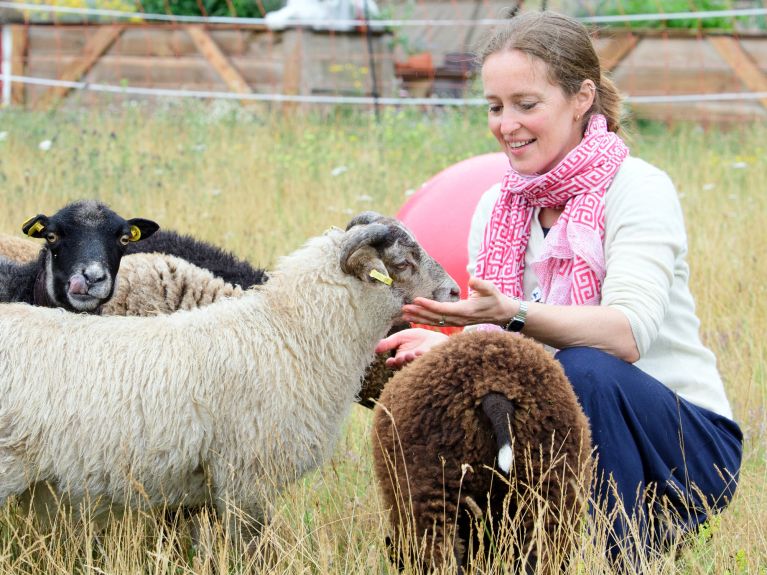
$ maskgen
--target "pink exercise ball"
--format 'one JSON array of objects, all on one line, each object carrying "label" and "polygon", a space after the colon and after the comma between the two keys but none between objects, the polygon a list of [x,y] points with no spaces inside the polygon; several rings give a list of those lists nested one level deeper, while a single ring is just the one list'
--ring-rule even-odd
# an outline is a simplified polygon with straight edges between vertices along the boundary
[{"label": "pink exercise ball", "polygon": [[438,261],[460,286],[463,299],[467,296],[468,275],[466,269],[468,261],[467,244],[471,219],[478,201],[484,192],[502,179],[509,166],[508,158],[502,153],[489,153],[464,160],[448,167],[429,179],[399,210],[397,217],[407,225],[427,252]]}]

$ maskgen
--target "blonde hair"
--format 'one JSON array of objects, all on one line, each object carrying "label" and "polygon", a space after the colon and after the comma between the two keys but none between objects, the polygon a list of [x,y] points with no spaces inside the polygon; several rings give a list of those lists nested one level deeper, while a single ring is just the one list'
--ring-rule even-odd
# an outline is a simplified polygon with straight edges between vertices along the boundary
[{"label": "blonde hair", "polygon": [[511,18],[509,22],[491,32],[477,52],[477,60],[481,67],[489,56],[499,52],[516,50],[537,58],[547,65],[549,81],[554,85],[558,85],[568,97],[575,95],[587,79],[592,81],[596,88],[594,102],[583,118],[584,129],[591,114],[601,114],[605,116],[609,130],[618,133],[621,129],[622,106],[620,94],[612,81],[602,73],[600,63],[587,29],[578,21],[568,16],[548,11],[525,13]]}]

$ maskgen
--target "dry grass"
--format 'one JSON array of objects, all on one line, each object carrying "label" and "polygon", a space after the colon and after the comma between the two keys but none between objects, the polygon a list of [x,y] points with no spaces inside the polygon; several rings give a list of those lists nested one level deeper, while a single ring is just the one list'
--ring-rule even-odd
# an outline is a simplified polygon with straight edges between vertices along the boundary
[{"label": "dry grass", "polygon": [[[144,216],[218,243],[264,267],[332,224],[343,226],[352,214],[367,208],[394,214],[406,199],[405,193],[447,165],[472,155],[496,149],[485,129],[481,111],[442,114],[427,118],[415,113],[388,111],[380,124],[345,111],[321,117],[246,116],[227,106],[170,108],[150,114],[143,107],[118,109],[107,115],[87,112],[50,115],[4,112],[0,118],[0,186],[0,232],[15,233],[30,214],[55,212],[67,199],[99,197],[125,216]],[[697,298],[704,339],[717,354],[734,411],[746,434],[746,451],[739,492],[730,508],[675,552],[642,564],[641,573],[761,573],[767,571],[767,464],[765,457],[767,388],[765,363],[767,240],[765,231],[767,164],[763,149],[767,128],[758,124],[725,132],[692,128],[669,130],[651,126],[639,130],[631,143],[634,152],[668,171],[678,186],[688,224],[693,291]],[[265,534],[278,559],[268,569],[235,553],[214,522],[210,552],[196,557],[189,544],[189,521],[182,516],[168,523],[162,514],[134,512],[96,535],[88,525],[65,517],[52,532],[40,529],[11,503],[0,509],[0,575],[22,573],[151,573],[156,574],[268,572],[281,573],[394,573],[383,541],[389,529],[373,480],[369,445],[371,413],[355,406],[332,463],[287,490],[278,503],[276,518]],[[574,573],[609,572],[599,544],[581,535]],[[53,140],[48,152],[38,148],[44,140]]]}]

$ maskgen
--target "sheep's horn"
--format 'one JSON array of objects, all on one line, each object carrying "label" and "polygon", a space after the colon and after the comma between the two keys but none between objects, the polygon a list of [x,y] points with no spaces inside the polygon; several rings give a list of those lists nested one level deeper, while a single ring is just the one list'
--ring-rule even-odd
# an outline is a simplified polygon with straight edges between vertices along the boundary
[{"label": "sheep's horn", "polygon": [[377,221],[385,217],[374,211],[365,211],[355,216],[349,223],[346,228],[347,231],[353,227],[359,225],[366,225]]}]

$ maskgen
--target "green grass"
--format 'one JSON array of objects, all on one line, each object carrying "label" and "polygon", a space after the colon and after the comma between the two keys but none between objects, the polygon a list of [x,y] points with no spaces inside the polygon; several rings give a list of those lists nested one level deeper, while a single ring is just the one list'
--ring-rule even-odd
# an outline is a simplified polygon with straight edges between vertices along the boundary
[{"label": "green grass", "polygon": [[[407,199],[406,194],[448,165],[473,155],[497,150],[481,110],[430,113],[386,109],[379,124],[368,114],[345,110],[322,114],[253,112],[225,105],[162,105],[158,111],[141,106],[92,111],[40,114],[17,111],[0,111],[0,202],[0,233],[19,233],[21,223],[32,214],[54,212],[68,200],[85,197],[101,198],[126,217],[143,216],[224,246],[264,267],[331,225],[344,226],[353,214],[369,208],[393,215]],[[767,573],[767,450],[766,279],[767,162],[764,152],[767,130],[763,125],[741,126],[724,131],[644,125],[631,138],[632,152],[667,170],[678,186],[688,228],[692,280],[705,341],[716,352],[734,410],[747,438],[740,488],[733,504],[674,557],[668,554],[642,567],[645,573]],[[392,573],[383,540],[389,529],[372,474],[369,444],[371,413],[355,406],[332,462],[284,492],[266,537],[279,558],[270,573]],[[189,549],[186,519],[170,526],[156,514],[134,513],[97,534],[71,520],[62,522],[52,534],[38,529],[10,503],[0,510],[0,573],[210,573],[259,571],[237,556],[215,529],[212,553],[196,558]],[[585,539],[575,569],[580,574],[606,571],[600,548]],[[44,140],[53,140],[48,152],[38,148]]]}]

